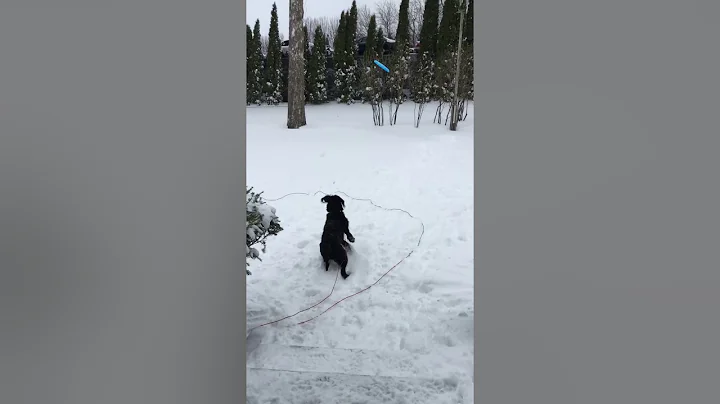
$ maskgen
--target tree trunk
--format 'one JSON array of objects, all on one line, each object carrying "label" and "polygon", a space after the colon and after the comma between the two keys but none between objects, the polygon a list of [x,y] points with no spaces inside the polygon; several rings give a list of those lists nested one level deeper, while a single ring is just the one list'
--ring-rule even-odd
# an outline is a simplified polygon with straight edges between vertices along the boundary
[{"label": "tree trunk", "polygon": [[290,22],[289,31],[289,46],[288,85],[288,119],[287,124],[288,128],[293,129],[306,125],[305,106],[305,83],[304,72],[305,62],[304,57],[303,4],[303,0],[290,0],[289,9]]},{"label": "tree trunk", "polygon": [[462,41],[463,41],[463,27],[465,12],[467,8],[467,0],[462,0],[462,8],[460,14],[458,42],[455,77],[454,84],[454,96],[451,107],[451,114],[452,114],[450,126],[450,131],[456,131],[459,117],[458,102],[458,94],[460,77],[461,67]]}]

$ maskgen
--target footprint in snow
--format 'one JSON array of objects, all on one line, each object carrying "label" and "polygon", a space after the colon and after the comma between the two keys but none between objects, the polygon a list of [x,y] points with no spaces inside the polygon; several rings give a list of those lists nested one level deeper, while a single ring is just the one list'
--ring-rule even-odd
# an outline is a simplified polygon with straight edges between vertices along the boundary
[{"label": "footprint in snow", "polygon": [[309,289],[305,291],[305,296],[308,297],[316,296],[321,293],[319,290],[315,289]]}]

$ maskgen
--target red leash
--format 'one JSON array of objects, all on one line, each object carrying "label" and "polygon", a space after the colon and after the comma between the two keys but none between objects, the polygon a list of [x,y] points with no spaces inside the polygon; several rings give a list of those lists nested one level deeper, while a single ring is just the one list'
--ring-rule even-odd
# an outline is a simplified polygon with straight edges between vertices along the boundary
[{"label": "red leash", "polygon": [[[294,324],[295,325],[302,325],[318,318],[330,310],[343,301],[348,299],[368,290],[372,287],[379,283],[381,279],[387,275],[407,258],[415,251],[413,250],[394,265],[373,283],[361,290],[345,297],[336,302],[319,314],[307,320]],[[294,317],[299,314],[317,307],[331,296],[337,283],[339,272],[338,270],[332,289],[329,294],[324,298],[315,304],[305,309],[299,311],[291,315],[269,322],[256,326],[248,330],[248,334],[255,329],[280,322],[281,321]]]},{"label": "red leash", "polygon": [[[393,266],[372,284],[361,290],[357,292],[347,296],[333,304],[327,309],[316,316],[302,322],[295,324],[296,325],[301,325],[309,322],[321,316],[341,302],[345,300],[355,296],[369,289],[374,286],[384,277],[394,269],[407,258],[412,254],[414,250],[405,257]],[[323,301],[331,296],[329,294]],[[337,282],[337,276],[336,279]]]},{"label": "red leash", "polygon": [[[360,294],[366,291],[377,284],[387,275],[413,253],[416,250],[414,249],[404,257],[381,276],[373,283],[361,290],[345,297],[336,302],[319,314],[307,320],[294,324],[295,326],[305,324],[321,316],[343,301]],[[258,328],[277,323],[284,320],[294,317],[299,314],[305,312],[314,308],[326,301],[332,294],[336,286],[340,271],[337,271],[335,281],[329,294],[324,298],[315,304],[307,308],[282,318],[253,327],[247,331],[247,334]],[[424,223],[407,212],[401,209],[393,209],[385,208],[376,204],[369,199],[362,199],[354,198],[342,192],[337,193],[341,193],[351,199],[367,201],[380,209],[402,211],[412,218],[419,220],[422,226],[422,232],[416,245],[419,246],[424,234]],[[267,199],[269,201],[276,201],[291,195],[305,195],[312,196],[308,193],[292,193],[273,200]],[[324,192],[318,191],[312,195]]]},{"label": "red leash", "polygon": [[312,306],[305,309],[299,311],[291,315],[266,323],[256,326],[247,331],[248,334],[255,329],[265,326],[277,323],[286,319],[291,318],[299,314],[309,310],[319,305],[329,298],[332,294],[337,283],[339,272],[339,270],[336,275],[335,281],[331,290],[329,294],[324,298]]}]

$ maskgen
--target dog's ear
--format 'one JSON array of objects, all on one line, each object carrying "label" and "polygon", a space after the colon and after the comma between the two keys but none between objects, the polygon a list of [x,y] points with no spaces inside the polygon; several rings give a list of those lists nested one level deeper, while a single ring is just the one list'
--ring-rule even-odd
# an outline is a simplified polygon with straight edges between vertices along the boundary
[{"label": "dog's ear", "polygon": [[343,208],[345,207],[345,202],[341,197],[337,196],[336,196],[340,202]]},{"label": "dog's ear", "polygon": [[328,201],[327,199],[330,197],[327,195],[325,196],[321,199],[322,204],[323,203],[327,203]]}]

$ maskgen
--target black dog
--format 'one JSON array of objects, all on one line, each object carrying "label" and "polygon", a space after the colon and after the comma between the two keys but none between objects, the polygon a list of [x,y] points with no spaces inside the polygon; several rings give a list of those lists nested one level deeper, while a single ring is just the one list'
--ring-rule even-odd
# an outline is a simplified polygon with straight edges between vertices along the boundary
[{"label": "black dog", "polygon": [[327,204],[327,214],[320,245],[320,252],[323,258],[326,271],[329,269],[329,261],[333,259],[340,267],[341,275],[345,280],[349,275],[346,271],[346,267],[348,263],[348,257],[346,249],[350,247],[344,238],[346,234],[348,239],[351,243],[355,241],[354,237],[349,230],[349,222],[343,211],[345,203],[343,199],[336,195],[326,195],[320,201]]}]

